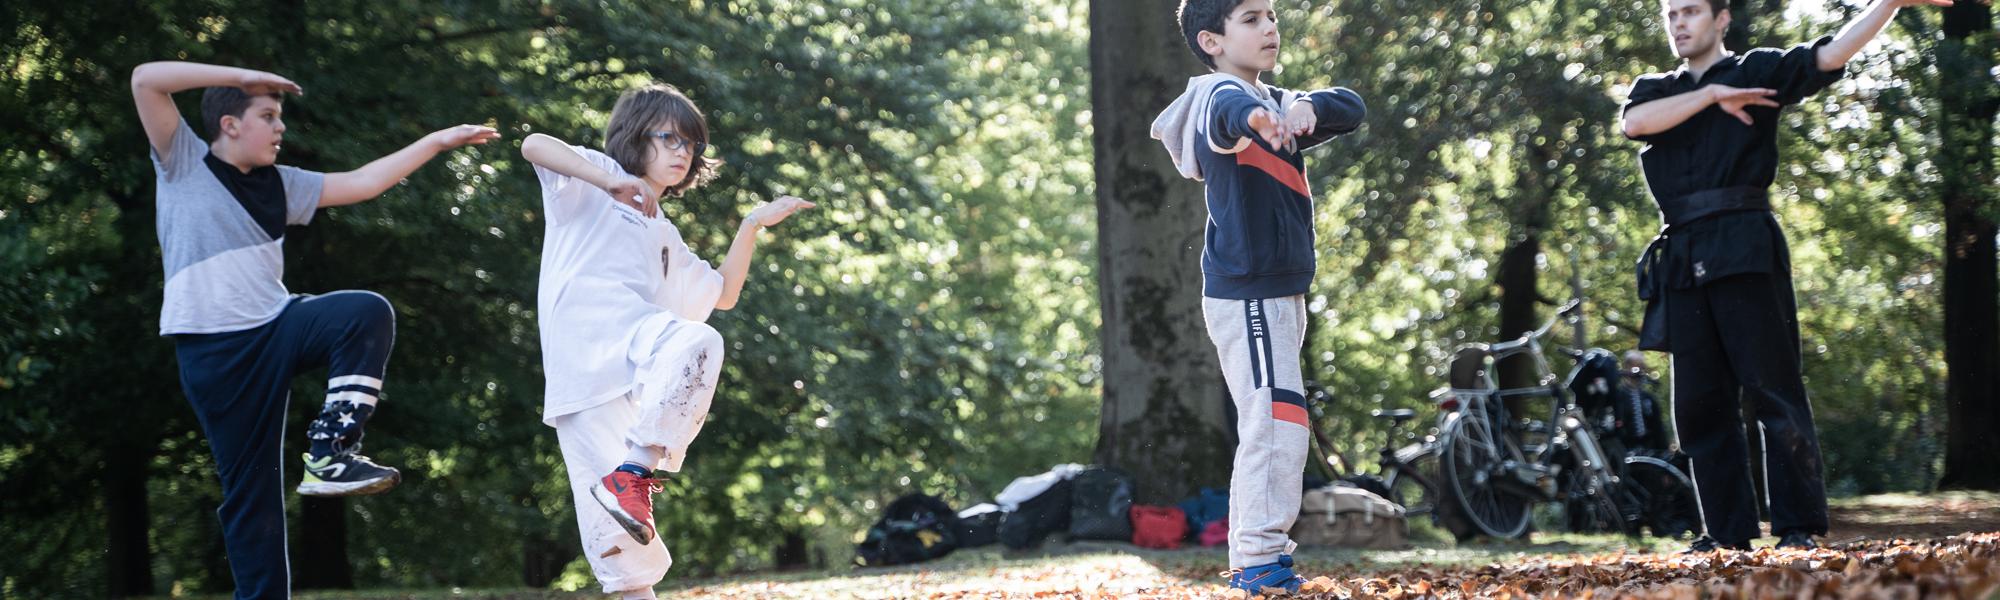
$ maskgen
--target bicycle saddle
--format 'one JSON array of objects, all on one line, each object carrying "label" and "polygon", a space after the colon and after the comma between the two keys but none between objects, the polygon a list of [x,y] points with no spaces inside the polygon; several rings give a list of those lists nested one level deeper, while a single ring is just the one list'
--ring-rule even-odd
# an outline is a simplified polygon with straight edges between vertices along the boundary
[{"label": "bicycle saddle", "polygon": [[1416,414],[1414,410],[1408,409],[1382,410],[1378,409],[1371,411],[1370,415],[1375,417],[1389,419],[1393,422],[1398,424],[1415,418]]}]

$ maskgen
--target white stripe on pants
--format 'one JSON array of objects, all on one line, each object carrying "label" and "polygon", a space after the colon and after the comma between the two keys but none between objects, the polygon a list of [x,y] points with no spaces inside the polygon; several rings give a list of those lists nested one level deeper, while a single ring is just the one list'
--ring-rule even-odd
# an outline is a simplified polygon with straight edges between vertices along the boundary
[{"label": "white stripe on pants", "polygon": [[1307,315],[1303,295],[1259,300],[1203,299],[1203,311],[1210,338],[1217,348],[1225,380],[1237,410],[1238,443],[1231,474],[1229,504],[1231,569],[1270,564],[1296,547],[1287,535],[1300,510],[1304,469],[1310,436],[1305,415],[1300,358]]}]

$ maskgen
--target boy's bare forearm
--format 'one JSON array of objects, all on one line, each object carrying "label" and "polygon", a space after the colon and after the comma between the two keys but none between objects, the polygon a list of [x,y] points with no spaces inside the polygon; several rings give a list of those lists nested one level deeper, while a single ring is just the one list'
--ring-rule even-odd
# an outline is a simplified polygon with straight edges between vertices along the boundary
[{"label": "boy's bare forearm", "polygon": [[431,136],[427,136],[393,153],[382,157],[352,171],[328,174],[320,207],[340,206],[369,200],[379,196],[417,170],[442,151],[441,145]]},{"label": "boy's bare forearm", "polygon": [[566,142],[548,135],[539,133],[531,135],[523,142],[522,151],[523,157],[534,164],[563,175],[579,179],[601,188],[610,185],[611,173],[591,163],[571,148]]},{"label": "boy's bare forearm", "polygon": [[246,69],[198,63],[174,61],[161,61],[142,64],[134,69],[131,84],[135,91],[144,90],[170,94],[197,88],[214,87],[232,87],[241,85],[248,75],[255,72]]},{"label": "boy's bare forearm", "polygon": [[740,225],[729,250],[718,270],[724,279],[723,289],[717,301],[716,308],[729,311],[737,302],[745,282],[756,247],[758,234],[762,228],[754,219],[746,218]]},{"label": "boy's bare forearm", "polygon": [[499,132],[491,127],[476,125],[460,125],[433,132],[396,152],[373,161],[356,170],[327,175],[319,206],[324,207],[355,203],[375,198],[411,174],[441,153],[461,146],[484,144],[500,137]]}]

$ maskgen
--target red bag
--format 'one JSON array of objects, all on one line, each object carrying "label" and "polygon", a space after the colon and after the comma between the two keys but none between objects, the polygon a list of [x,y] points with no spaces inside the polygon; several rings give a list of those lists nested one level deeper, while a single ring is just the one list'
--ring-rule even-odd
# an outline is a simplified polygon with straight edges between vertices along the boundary
[{"label": "red bag", "polygon": [[1202,546],[1208,547],[1228,544],[1229,532],[1228,518],[1224,518],[1207,524],[1201,533],[1199,540]]},{"label": "red bag", "polygon": [[1153,506],[1135,505],[1130,508],[1130,517],[1134,532],[1132,542],[1139,547],[1163,549],[1178,549],[1186,536],[1188,527],[1185,513],[1178,508]]}]

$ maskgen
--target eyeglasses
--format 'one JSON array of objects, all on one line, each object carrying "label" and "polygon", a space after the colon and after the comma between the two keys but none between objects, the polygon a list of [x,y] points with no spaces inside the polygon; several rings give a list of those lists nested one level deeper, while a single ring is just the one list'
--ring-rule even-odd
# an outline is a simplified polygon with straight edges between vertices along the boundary
[{"label": "eyeglasses", "polygon": [[676,151],[691,147],[690,156],[702,156],[707,148],[707,143],[694,141],[675,132],[667,131],[656,131],[645,134],[649,137],[660,140],[669,151]]}]

